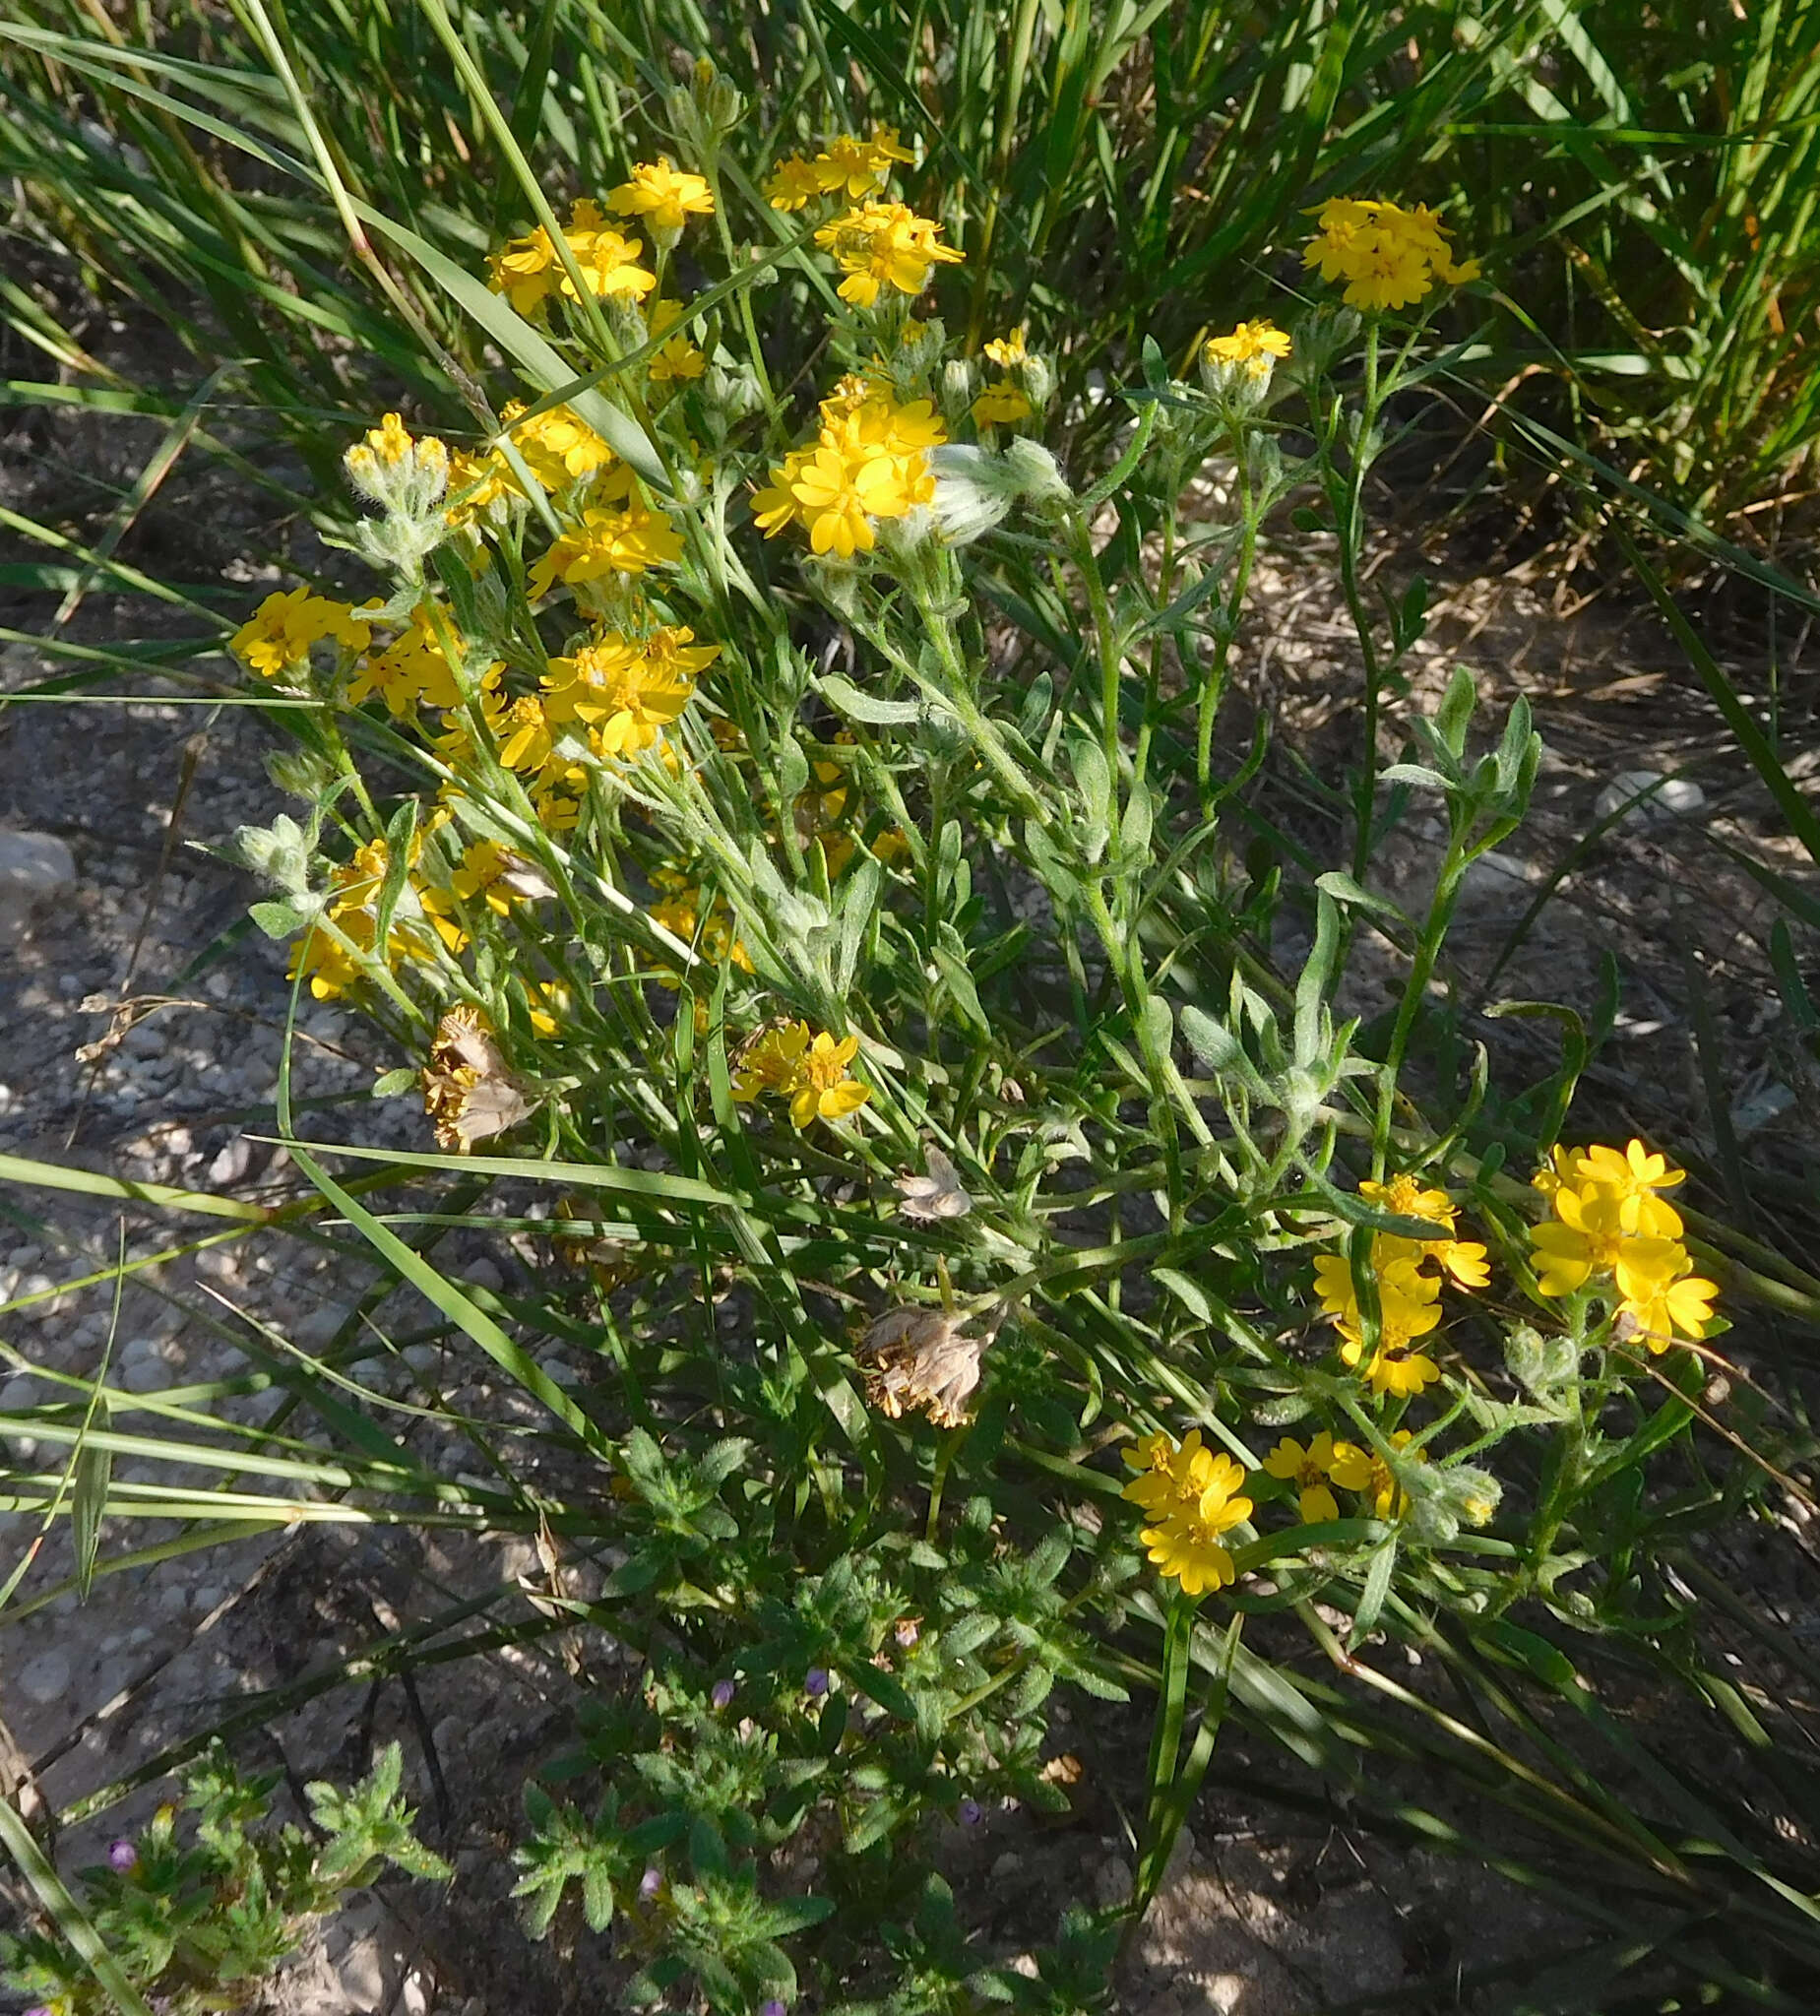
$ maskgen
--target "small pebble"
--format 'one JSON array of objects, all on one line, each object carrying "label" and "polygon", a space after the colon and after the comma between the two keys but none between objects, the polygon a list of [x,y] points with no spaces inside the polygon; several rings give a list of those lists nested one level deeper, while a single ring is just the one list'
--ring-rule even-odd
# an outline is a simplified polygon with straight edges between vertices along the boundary
[{"label": "small pebble", "polygon": [[39,1654],[20,1670],[18,1682],[21,1691],[35,1704],[46,1705],[57,1700],[69,1691],[73,1676],[71,1662],[63,1652],[52,1649]]}]

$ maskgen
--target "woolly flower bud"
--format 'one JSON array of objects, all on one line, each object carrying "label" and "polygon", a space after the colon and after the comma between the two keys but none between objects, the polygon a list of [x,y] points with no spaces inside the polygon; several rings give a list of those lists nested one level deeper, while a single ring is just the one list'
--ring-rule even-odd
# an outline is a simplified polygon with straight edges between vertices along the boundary
[{"label": "woolly flower bud", "polygon": [[954,547],[971,543],[1001,522],[1019,496],[1022,485],[1008,459],[966,444],[947,444],[928,451],[927,463],[937,481],[933,512],[944,542]]},{"label": "woolly flower bud", "polygon": [[941,408],[951,424],[958,424],[970,411],[978,387],[978,373],[971,361],[956,358],[948,360],[943,370],[940,397]]},{"label": "woolly flower bud", "polygon": [[1017,437],[1007,444],[1003,458],[1008,470],[1018,480],[1019,492],[1025,507],[1038,518],[1056,518],[1074,503],[1074,494],[1064,478],[1053,455],[1039,443],[1025,437]]},{"label": "woolly flower bud", "polygon": [[293,897],[300,897],[308,890],[310,850],[302,829],[290,817],[280,814],[268,828],[245,825],[235,830],[231,846],[239,860],[255,874]]}]

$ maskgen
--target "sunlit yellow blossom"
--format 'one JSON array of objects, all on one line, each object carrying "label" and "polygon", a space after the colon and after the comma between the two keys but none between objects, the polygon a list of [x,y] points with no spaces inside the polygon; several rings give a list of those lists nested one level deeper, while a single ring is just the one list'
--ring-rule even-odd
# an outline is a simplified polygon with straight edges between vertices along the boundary
[{"label": "sunlit yellow blossom", "polygon": [[1140,1534],[1150,1560],[1165,1578],[1177,1580],[1191,1598],[1227,1585],[1235,1579],[1235,1565],[1220,1537],[1252,1515],[1252,1501],[1241,1493],[1246,1480],[1244,1470],[1228,1455],[1204,1448],[1198,1428],[1177,1447],[1165,1436],[1147,1437],[1125,1460],[1146,1473],[1125,1485],[1123,1495],[1149,1512],[1153,1523]]},{"label": "sunlit yellow blossom", "polygon": [[[1381,1456],[1349,1444],[1337,1445],[1331,1474],[1335,1482],[1367,1497],[1373,1516],[1381,1520],[1401,1519],[1409,1510],[1409,1501],[1388,1462]],[[1400,1452],[1412,1441],[1412,1430],[1401,1429],[1389,1438]]]},{"label": "sunlit yellow blossom", "polygon": [[1033,411],[1031,403],[1021,390],[1007,381],[984,388],[970,408],[973,418],[980,425],[1011,424],[1030,417]]},{"label": "sunlit yellow blossom", "polygon": [[791,1123],[801,1131],[818,1118],[837,1121],[859,1109],[870,1098],[870,1088],[852,1079],[848,1068],[859,1047],[856,1036],[838,1040],[826,1032],[812,1034],[807,1023],[793,1022],[764,1031],[737,1061],[732,1091],[736,1101],[749,1102],[770,1091],[788,1099]]},{"label": "sunlit yellow blossom", "polygon": [[868,138],[850,134],[839,136],[810,164],[819,192],[844,194],[856,201],[884,184],[894,164],[913,161],[913,154],[900,145],[897,128],[875,123]]},{"label": "sunlit yellow blossom", "polygon": [[1720,1291],[1717,1283],[1689,1273],[1668,1280],[1637,1284],[1638,1292],[1620,1302],[1618,1313],[1621,1329],[1628,1325],[1633,1335],[1640,1336],[1654,1354],[1663,1353],[1678,1336],[1696,1340],[1704,1336],[1714,1314],[1713,1303]]},{"label": "sunlit yellow blossom", "polygon": [[[365,977],[365,968],[349,946],[361,953],[373,954],[378,934],[377,909],[387,876],[390,856],[387,842],[382,838],[358,847],[349,860],[333,870],[324,916],[345,945],[328,930],[313,923],[294,946],[286,977],[307,976],[315,998],[338,998]],[[433,943],[414,917],[423,913],[422,888],[409,875],[387,937],[386,963],[395,967],[402,960],[427,958]],[[407,866],[414,869],[424,838],[419,830],[410,843]]]},{"label": "sunlit yellow blossom", "polygon": [[1269,376],[1275,362],[1290,355],[1291,344],[1288,335],[1267,320],[1239,322],[1228,335],[1208,339],[1203,353],[1211,362],[1243,366],[1252,376]]},{"label": "sunlit yellow blossom", "polygon": [[[1422,1241],[1408,1240],[1391,1233],[1374,1240],[1374,1258],[1382,1260],[1420,1255],[1435,1260],[1462,1289],[1480,1289],[1488,1285],[1487,1248],[1481,1243],[1445,1238]],[[1445,1190],[1423,1187],[1408,1174],[1398,1174],[1385,1183],[1360,1181],[1359,1194],[1391,1214],[1426,1220],[1451,1234],[1457,1219],[1456,1208]]]},{"label": "sunlit yellow blossom", "polygon": [[1025,360],[1029,354],[1026,344],[1025,331],[1021,327],[1004,338],[990,340],[983,345],[983,354],[991,361],[1006,369]]},{"label": "sunlit yellow blossom", "polygon": [[1416,1259],[1395,1259],[1374,1267],[1379,1302],[1379,1346],[1365,1361],[1364,1329],[1348,1259],[1342,1255],[1323,1255],[1316,1258],[1317,1288],[1342,1339],[1342,1361],[1358,1369],[1378,1393],[1414,1394],[1440,1376],[1438,1364],[1413,1348],[1415,1340],[1432,1332],[1440,1322],[1440,1280],[1422,1272]]},{"label": "sunlit yellow blossom", "polygon": [[1381,199],[1333,198],[1308,213],[1318,218],[1317,233],[1304,252],[1304,267],[1317,270],[1327,282],[1346,281],[1346,304],[1367,310],[1397,309],[1423,298],[1436,283],[1461,285],[1477,277],[1477,263],[1455,264],[1446,241],[1449,234],[1434,214],[1421,205],[1409,209]]},{"label": "sunlit yellow blossom", "polygon": [[554,287],[557,257],[550,235],[540,224],[524,236],[510,240],[500,251],[488,255],[489,284],[494,291],[504,293],[515,311],[525,317],[533,316]]},{"label": "sunlit yellow blossom", "polygon": [[850,1036],[838,1041],[829,1033],[818,1033],[802,1055],[790,1097],[790,1119],[800,1131],[815,1119],[834,1120],[846,1117],[869,1101],[870,1089],[852,1080],[848,1068],[857,1051],[858,1038]]},{"label": "sunlit yellow blossom", "polygon": [[370,625],[348,603],[315,596],[304,588],[270,595],[230,641],[229,649],[254,672],[273,679],[306,665],[312,646],[329,638],[349,650],[365,650],[370,638]]},{"label": "sunlit yellow blossom", "polygon": [[450,888],[465,902],[481,901],[499,916],[507,915],[522,896],[512,883],[512,871],[523,865],[519,858],[495,841],[483,839],[470,843],[450,877]]},{"label": "sunlit yellow blossom", "polygon": [[900,405],[856,377],[847,379],[822,405],[822,427],[817,444],[791,451],[753,499],[755,519],[769,537],[799,522],[809,531],[813,551],[847,556],[875,548],[874,520],[900,518],[934,499],[934,482],[926,451],[947,439],[944,425],[928,400]]},{"label": "sunlit yellow blossom", "polygon": [[640,574],[650,567],[673,564],[683,553],[683,537],[666,515],[631,501],[623,510],[584,509],[582,529],[566,532],[531,569],[527,589],[533,601],[548,594],[558,579],[573,585],[597,579],[611,573]]},{"label": "sunlit yellow blossom", "polygon": [[922,218],[901,203],[867,201],[816,231],[815,242],[833,255],[846,276],[838,290],[842,298],[858,307],[872,308],[884,284],[912,297],[926,287],[935,264],[962,262],[963,254],[936,241],[942,227],[938,220]]},{"label": "sunlit yellow blossom", "polygon": [[512,700],[491,724],[497,738],[497,756],[502,766],[515,772],[542,773],[552,760],[552,733],[545,705],[537,696],[524,695]]},{"label": "sunlit yellow blossom", "polygon": [[1633,1138],[1623,1152],[1596,1144],[1575,1159],[1574,1176],[1581,1186],[1594,1185],[1617,1199],[1622,1230],[1677,1239],[1684,1228],[1679,1215],[1656,1192],[1682,1184],[1687,1172],[1672,1166],[1663,1156],[1648,1151],[1640,1140]]},{"label": "sunlit yellow blossom", "polygon": [[514,446],[541,487],[554,493],[563,490],[570,482],[591,479],[591,496],[596,502],[621,500],[630,493],[632,472],[619,463],[608,443],[565,405],[524,418],[524,406],[514,403],[505,408],[501,418]]},{"label": "sunlit yellow blossom", "polygon": [[627,182],[614,189],[607,198],[607,207],[618,215],[643,217],[656,234],[680,235],[688,217],[713,214],[714,201],[708,182],[700,175],[675,169],[665,156],[656,161],[634,164]]},{"label": "sunlit yellow blossom", "polygon": [[658,629],[643,639],[631,639],[611,630],[580,648],[572,659],[554,659],[544,679],[546,712],[551,723],[582,722],[590,729],[590,743],[602,755],[633,756],[654,745],[663,728],[679,717],[692,694],[695,676],[719,655],[719,646],[695,646],[691,629]]},{"label": "sunlit yellow blossom", "polygon": [[1351,1443],[1336,1442],[1330,1431],[1322,1430],[1306,1445],[1287,1436],[1263,1459],[1263,1469],[1272,1477],[1297,1484],[1299,1517],[1305,1525],[1336,1520],[1341,1514],[1329,1482],[1336,1465],[1356,1454]]},{"label": "sunlit yellow blossom", "polygon": [[1551,1203],[1551,1218],[1530,1229],[1538,1291],[1546,1296],[1568,1296],[1589,1289],[1607,1291],[1615,1304],[1619,1335],[1641,1335],[1653,1351],[1664,1351],[1677,1335],[1698,1340],[1711,1320],[1717,1285],[1693,1274],[1693,1261],[1681,1241],[1682,1218],[1657,1192],[1684,1181],[1684,1174],[1634,1138],[1623,1151],[1597,1145],[1580,1152],[1557,1146],[1534,1184]]},{"label": "sunlit yellow blossom", "polygon": [[[450,711],[462,705],[463,693],[444,648],[445,636],[455,647],[458,657],[465,653],[466,643],[445,610],[426,602],[417,604],[406,629],[381,652],[364,659],[348,687],[348,700],[356,706],[378,693],[394,716],[402,719],[421,705]],[[482,696],[496,687],[504,667],[496,662],[475,675]]]},{"label": "sunlit yellow blossom", "polygon": [[[606,223],[597,204],[585,198],[574,204],[567,238],[586,289],[596,297],[624,297],[639,300],[656,285],[656,275],[637,263],[643,251],[642,240],[626,237]],[[556,285],[566,297],[576,298],[574,284],[566,270],[558,269],[555,275]]]},{"label": "sunlit yellow blossom", "polygon": [[798,157],[791,157],[778,162],[762,189],[770,206],[781,212],[796,212],[823,192],[823,184],[815,163]]},{"label": "sunlit yellow blossom", "polygon": [[[700,378],[706,370],[707,360],[685,330],[677,329],[647,361],[647,374],[653,384],[670,384]],[[680,303],[663,301],[654,305],[649,314],[648,325],[650,336],[654,339],[676,327],[683,313]]]}]

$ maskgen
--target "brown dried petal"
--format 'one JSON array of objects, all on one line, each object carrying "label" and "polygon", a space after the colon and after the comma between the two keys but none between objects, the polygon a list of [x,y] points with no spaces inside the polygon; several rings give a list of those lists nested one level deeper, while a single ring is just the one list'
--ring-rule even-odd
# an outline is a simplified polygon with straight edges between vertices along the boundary
[{"label": "brown dried petal", "polygon": [[878,1317],[865,1333],[864,1350],[875,1363],[866,1388],[869,1401],[890,1418],[898,1418],[906,1409],[921,1409],[939,1426],[958,1427],[969,1419],[966,1404],[979,1382],[981,1340],[964,1335],[954,1319],[931,1309],[896,1308]]}]

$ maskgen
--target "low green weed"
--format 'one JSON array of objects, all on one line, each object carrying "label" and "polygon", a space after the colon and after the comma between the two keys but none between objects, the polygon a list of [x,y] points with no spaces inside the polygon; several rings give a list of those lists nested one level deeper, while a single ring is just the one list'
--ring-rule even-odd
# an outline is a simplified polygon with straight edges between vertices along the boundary
[{"label": "low green weed", "polygon": [[[190,1769],[182,1801],[161,1806],[139,1835],[113,1842],[104,1864],[81,1872],[84,1894],[37,1929],[0,1935],[0,1976],[15,1992],[32,1998],[32,2016],[102,2016],[110,2010],[156,2008],[163,2016],[190,2016],[255,2005],[272,1972],[297,1951],[312,1926],[390,1865],[417,1877],[447,1879],[448,1865],[417,1842],[400,1793],[404,1757],[393,1743],[367,1779],[347,1793],[326,1783],[308,1787],[311,1827],[269,1825],[270,1800],[279,1774],[246,1779],[219,1752]],[[70,1918],[82,1924],[111,1959],[110,1981],[99,1979],[66,1929]]]}]

